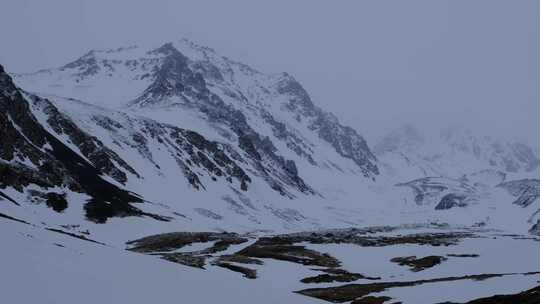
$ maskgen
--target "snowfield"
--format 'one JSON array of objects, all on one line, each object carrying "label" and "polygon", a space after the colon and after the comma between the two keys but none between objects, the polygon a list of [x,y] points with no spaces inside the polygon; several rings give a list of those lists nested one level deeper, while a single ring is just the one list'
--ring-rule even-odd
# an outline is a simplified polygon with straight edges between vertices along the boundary
[{"label": "snowfield", "polygon": [[3,274],[0,278],[2,289],[2,300],[11,303],[94,303],[98,302],[113,303],[137,303],[185,301],[192,303],[212,303],[218,301],[236,301],[242,303],[288,303],[323,303],[323,301],[315,301],[289,292],[267,282],[242,280],[234,273],[223,269],[215,268],[206,271],[174,264],[151,257],[125,251],[121,248],[97,245],[22,224],[0,221],[2,240],[10,246],[3,246],[1,264]]},{"label": "snowfield", "polygon": [[[247,303],[328,303],[315,298],[306,297],[294,292],[313,287],[322,288],[339,286],[345,283],[305,284],[299,280],[319,274],[313,268],[290,262],[264,259],[264,265],[253,266],[258,272],[258,278],[254,280],[243,278],[237,273],[221,268],[208,265],[204,270],[173,263],[149,256],[126,251],[121,247],[97,244],[47,230],[42,227],[0,219],[2,239],[8,246],[4,246],[0,265],[5,275],[0,276],[0,282],[4,288],[1,297],[11,303],[94,303],[98,301],[110,303],[137,303],[183,301],[194,303],[212,303],[216,301]],[[493,232],[478,232],[479,239],[466,239],[456,246],[402,245],[383,247],[364,247],[346,244],[304,244],[309,248],[332,255],[342,261],[342,268],[367,275],[381,277],[381,281],[410,281],[483,274],[512,274],[507,276],[476,280],[428,283],[412,287],[391,288],[383,292],[371,294],[379,297],[386,296],[404,303],[440,303],[448,301],[460,303],[495,294],[512,294],[534,287],[540,279],[540,273],[528,275],[520,274],[540,270],[535,268],[540,239],[533,240],[501,235]],[[395,257],[416,255],[420,257],[434,255],[450,255],[477,254],[479,257],[450,257],[440,265],[420,272],[414,272],[389,261]],[[378,235],[399,235],[399,233],[430,233],[434,229],[400,229],[391,233],[383,233]],[[369,284],[377,281],[360,279],[354,284]],[[252,241],[225,253],[252,245]]]}]

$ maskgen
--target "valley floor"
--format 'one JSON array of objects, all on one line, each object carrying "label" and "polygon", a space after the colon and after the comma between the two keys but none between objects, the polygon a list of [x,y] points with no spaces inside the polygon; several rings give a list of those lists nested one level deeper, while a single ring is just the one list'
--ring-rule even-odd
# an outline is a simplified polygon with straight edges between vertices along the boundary
[{"label": "valley floor", "polygon": [[177,233],[158,235],[131,242],[123,248],[93,242],[28,223],[18,222],[15,218],[1,217],[0,222],[2,249],[0,284],[2,288],[1,303],[159,303],[176,301],[187,303],[408,303],[416,304],[462,303],[499,294],[514,294],[513,298],[493,298],[471,303],[519,303],[513,300],[520,299],[520,303],[538,303],[538,291],[533,289],[540,284],[540,267],[536,261],[540,246],[540,238],[508,234],[493,230],[421,225],[415,226],[357,228],[267,236],[251,234],[217,233]]}]

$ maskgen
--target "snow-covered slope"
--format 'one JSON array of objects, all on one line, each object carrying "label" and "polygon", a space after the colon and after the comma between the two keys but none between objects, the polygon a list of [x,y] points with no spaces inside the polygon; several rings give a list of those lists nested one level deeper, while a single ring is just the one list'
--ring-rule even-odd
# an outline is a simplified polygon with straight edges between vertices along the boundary
[{"label": "snow-covered slope", "polygon": [[[217,267],[207,270],[203,270],[175,264],[152,257],[129,252],[122,249],[93,243],[25,224],[11,221],[0,218],[0,229],[4,246],[2,251],[0,284],[3,286],[0,298],[3,303],[45,303],[49,304],[70,303],[132,303],[167,302],[214,303],[219,301],[246,303],[325,303],[296,294],[284,288],[284,284],[267,284],[273,279],[251,281],[240,278],[236,273]],[[296,269],[291,267],[290,272],[294,273]]]},{"label": "snow-covered slope", "polygon": [[435,127],[430,130],[424,130],[420,131],[412,125],[407,125],[386,136],[374,145],[374,151],[388,175],[394,175],[399,179],[424,176],[444,176],[458,178],[471,173],[489,169],[507,173],[509,177],[524,174],[534,174],[539,172],[540,164],[540,154],[532,147],[524,143],[476,133],[463,127],[443,128],[439,129]]},{"label": "snow-covered slope", "polygon": [[[507,217],[507,226],[522,226],[525,221],[529,227],[537,222],[539,208],[536,204],[537,179],[540,174],[540,154],[533,147],[520,142],[497,139],[492,136],[480,135],[464,128],[447,128],[440,131],[434,129],[422,132],[413,126],[407,125],[382,138],[374,147],[382,173],[388,180],[390,184],[410,189],[410,193],[401,193],[405,200],[413,202],[417,205],[442,210],[460,207],[466,212],[472,212],[470,206],[475,205],[479,208],[485,207],[484,213],[488,219]],[[507,205],[513,204],[515,208],[506,211]],[[509,216],[517,213],[524,214],[517,217]],[[530,232],[537,231],[531,227]]]},{"label": "snow-covered slope", "polygon": [[[60,68],[13,76],[18,88],[10,84],[5,87],[15,91],[16,98],[8,98],[4,102],[21,104],[29,109],[21,111],[51,138],[96,170],[95,175],[101,180],[128,193],[134,193],[137,208],[126,201],[120,210],[106,199],[95,200],[92,193],[75,189],[59,179],[52,185],[29,183],[22,185],[3,184],[5,194],[18,202],[36,201],[9,214],[40,217],[54,225],[82,225],[81,230],[88,230],[106,239],[125,241],[152,232],[187,229],[224,229],[248,231],[258,230],[309,229],[357,224],[364,220],[342,210],[353,210],[363,192],[367,198],[379,173],[375,158],[364,139],[352,128],[341,125],[335,116],[315,106],[308,94],[294,78],[287,74],[267,75],[185,40],[150,48],[132,47],[101,51],[91,51],[75,61]],[[41,207],[53,187],[55,194],[69,201],[69,206],[57,214]],[[35,160],[26,160],[22,152],[19,158],[9,155],[3,159],[20,166],[36,167]],[[47,142],[31,138],[29,143],[48,155]],[[93,223],[119,224],[118,235],[113,236],[108,228]],[[18,129],[20,137],[24,138],[33,126]],[[120,216],[143,216],[139,219],[112,220]],[[147,223],[144,230],[139,230],[139,221]],[[370,199],[372,205],[379,204],[377,199]],[[4,74],[7,83],[12,81]]]},{"label": "snow-covered slope", "polygon": [[[132,47],[101,51],[91,51],[75,61],[57,69],[50,69],[16,77],[16,81],[27,90],[73,98],[104,107],[126,109],[182,127],[196,129],[212,139],[227,139],[241,132],[248,134],[255,132],[262,137],[269,137],[281,153],[315,165],[332,166],[330,162],[344,158],[356,164],[356,168],[349,162],[341,163],[370,177],[377,174],[374,158],[363,138],[352,129],[341,125],[335,116],[322,110],[314,105],[308,94],[293,77],[285,73],[274,75],[263,74],[245,65],[220,56],[211,49],[196,45],[186,39],[153,48]],[[209,128],[199,122],[201,118],[213,126]]]},{"label": "snow-covered slope", "polygon": [[[304,252],[315,254],[324,251],[326,259],[339,262],[339,268],[326,268],[311,264],[310,260],[292,262],[296,256],[291,255],[291,260],[266,258],[252,259],[257,264],[244,264],[240,261],[230,265],[253,268],[257,275],[257,279],[248,279],[223,267],[208,265],[205,270],[169,262],[151,255],[144,255],[128,251],[121,247],[99,244],[35,225],[0,217],[0,233],[4,246],[2,251],[0,284],[4,287],[0,296],[3,302],[14,303],[126,303],[170,302],[209,303],[221,302],[256,303],[349,303],[356,298],[375,303],[393,303],[397,301],[407,304],[461,303],[496,294],[516,294],[535,287],[540,277],[536,264],[539,241],[487,231],[470,237],[442,239],[446,246],[415,243],[414,237],[421,239],[417,233],[438,233],[444,237],[444,230],[421,228],[379,230],[375,228],[364,237],[371,240],[383,239],[395,241],[394,245],[358,245],[350,243],[305,243],[301,246],[281,247],[293,249],[306,247]],[[412,271],[394,262],[395,257],[411,256],[439,258],[441,262],[420,271]],[[323,278],[333,278],[324,272],[333,270],[356,278],[353,283],[324,282]],[[504,302],[497,301],[471,302],[492,304],[507,303],[537,303],[539,293],[533,290],[522,302],[518,298]],[[240,245],[240,249],[252,246],[253,241]],[[411,243],[401,244],[408,236]],[[321,283],[311,282],[321,278]],[[340,293],[343,288],[350,291]]]},{"label": "snow-covered slope", "polygon": [[[210,276],[214,285],[229,278],[223,267],[252,278],[257,271],[264,274],[255,285],[235,282],[221,286],[218,291],[230,299],[250,301],[275,281],[277,269],[284,278],[268,302],[316,302],[338,282],[384,280],[390,282],[379,299],[389,297],[415,303],[439,300],[468,300],[486,293],[472,292],[466,297],[443,297],[435,293],[423,299],[392,289],[420,285],[428,291],[431,283],[475,280],[486,275],[445,267],[442,272],[425,272],[442,278],[414,274],[406,284],[391,282],[395,273],[402,277],[404,272],[395,268],[373,270],[381,279],[337,269],[353,250],[348,245],[376,248],[390,246],[391,250],[373,250],[387,255],[402,251],[414,244],[413,254],[427,254],[422,245],[437,247],[442,244],[456,246],[463,239],[471,238],[463,249],[472,250],[477,243],[481,246],[503,246],[520,243],[534,249],[537,238],[521,236],[526,233],[540,235],[540,188],[538,151],[525,144],[452,129],[430,137],[409,126],[395,132],[374,145],[374,154],[359,132],[341,124],[334,115],[316,106],[299,82],[286,73],[270,75],[219,55],[214,50],[183,40],[151,47],[134,46],[108,50],[94,50],[61,67],[11,77],[0,65],[0,229],[9,235],[10,259],[22,248],[43,251],[47,257],[58,255],[73,264],[84,263],[72,271],[96,274],[84,265],[108,257],[120,272],[140,262],[143,270],[167,280],[180,274],[154,257],[160,257],[176,263],[212,269],[205,276],[191,269],[182,271],[181,279],[196,278],[186,297],[207,302],[214,299],[213,295],[195,296]],[[502,268],[495,276],[505,283],[518,276],[523,281],[504,290],[516,292],[538,275],[525,273],[533,255],[525,255],[523,263]],[[154,255],[146,258],[124,253],[125,245],[140,244],[147,240],[166,241],[156,248],[127,247],[131,250]],[[495,269],[503,254],[493,257],[484,249],[480,266]],[[69,272],[71,268],[45,261],[41,266],[48,272]],[[321,289],[306,289],[310,281],[333,279],[339,280]],[[243,299],[225,291],[229,288],[253,288]],[[171,299],[177,295],[166,287],[151,288]],[[130,295],[136,302],[149,298],[140,289]],[[501,230],[506,233],[501,241],[477,242],[501,235]],[[275,234],[294,231],[319,231],[270,237]],[[344,258],[339,260],[316,250],[327,250]],[[109,280],[92,281],[95,287],[107,286]],[[448,261],[441,248],[438,263]],[[307,265],[331,267],[327,269],[305,269]],[[75,291],[80,287],[72,282],[62,281]],[[289,292],[294,288],[313,300]],[[416,261],[416,257],[404,257],[405,264]],[[191,253],[182,251],[183,246],[193,246]],[[125,297],[113,292],[113,300]],[[186,242],[185,235],[199,241]],[[467,265],[452,259],[452,265]],[[140,274],[139,270],[130,270],[134,277]],[[34,277],[33,286],[43,283]],[[408,235],[393,235],[402,230]],[[69,293],[64,300],[77,296]]]},{"label": "snow-covered slope", "polygon": [[[187,226],[205,229],[256,230],[307,229],[393,222],[443,221],[471,225],[499,215],[492,205],[501,208],[513,196],[495,185],[525,171],[532,176],[540,163],[534,151],[524,144],[502,142],[486,137],[477,137],[465,132],[446,132],[433,138],[427,138],[411,127],[404,128],[377,143],[372,153],[366,142],[354,129],[341,125],[336,117],[316,106],[309,95],[293,77],[285,73],[272,75],[262,73],[187,40],[182,40],[155,46],[136,46],[107,50],[93,50],[65,66],[13,76],[36,121],[53,136],[98,170],[102,179],[118,187],[137,194],[141,202],[136,207],[151,220],[146,232],[180,229]],[[110,221],[112,217],[130,214],[91,205],[83,199],[84,217],[98,223]],[[131,231],[123,239],[142,235],[129,221],[119,221],[123,231]],[[457,216],[444,210],[470,206],[467,216]],[[13,196],[26,197],[29,189],[5,190]],[[527,217],[507,219],[507,227]],[[55,216],[58,225],[65,224],[61,216]],[[420,195],[431,199],[418,204]],[[422,194],[417,189],[438,189]],[[88,230],[107,231],[98,225]],[[442,178],[434,183],[424,178]],[[71,191],[56,190],[69,196]],[[410,186],[410,191],[395,184]]]}]

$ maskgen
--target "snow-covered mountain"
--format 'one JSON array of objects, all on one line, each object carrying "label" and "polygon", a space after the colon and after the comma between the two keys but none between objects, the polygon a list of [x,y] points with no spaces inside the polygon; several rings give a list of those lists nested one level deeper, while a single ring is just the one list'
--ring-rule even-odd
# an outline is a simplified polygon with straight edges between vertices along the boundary
[{"label": "snow-covered mountain", "polygon": [[[58,179],[46,187],[28,181],[25,185],[9,185],[4,192],[18,202],[37,195],[36,201],[52,192],[74,202],[90,222],[104,223],[113,217],[134,215],[160,222],[156,227],[191,227],[252,230],[308,229],[384,221],[455,220],[451,215],[433,211],[473,205],[489,208],[479,202],[487,198],[504,198],[511,205],[512,195],[495,186],[506,180],[534,177],[540,160],[533,148],[521,143],[507,142],[461,130],[451,130],[429,137],[409,125],[375,143],[373,153],[358,131],[341,124],[334,115],[316,106],[299,82],[286,73],[268,75],[184,39],[152,47],[133,46],[107,50],[93,50],[64,66],[13,76],[15,86],[6,74],[4,90],[29,110],[21,110],[36,127],[14,121],[14,128],[46,157],[61,162],[44,147],[51,145],[46,138],[53,138],[86,162],[96,177],[133,197],[119,205],[109,204],[109,199],[96,199],[95,190],[74,191],[75,187]],[[40,166],[37,160],[23,153],[3,157],[10,165],[31,172]],[[40,127],[47,134],[35,139],[25,133]],[[370,213],[369,217],[357,217],[345,209]],[[65,218],[55,214],[55,225],[66,225]],[[479,212],[473,224],[486,217],[485,211]],[[421,216],[415,214],[424,207],[432,209]],[[398,215],[404,212],[413,214],[411,218]],[[412,189],[412,193],[403,190],[402,185]],[[415,201],[414,207],[402,202]],[[16,113],[6,119],[13,122]],[[29,208],[41,208],[34,204]]]},{"label": "snow-covered mountain", "polygon": [[[213,279],[229,281],[229,275],[220,272],[224,267],[252,279],[265,272],[271,259],[296,264],[282,269],[285,279],[279,288],[298,288],[293,301],[311,303],[304,295],[331,302],[370,301],[381,304],[396,296],[367,296],[388,289],[452,281],[521,276],[533,279],[539,274],[526,271],[535,256],[525,253],[516,268],[492,262],[507,256],[489,246],[529,246],[533,252],[537,244],[515,234],[540,235],[540,179],[540,153],[526,144],[454,129],[428,135],[409,125],[392,133],[370,147],[359,131],[340,123],[337,117],[316,105],[302,85],[289,74],[265,74],[185,39],[154,46],[135,46],[106,50],[93,50],[64,66],[26,74],[11,75],[0,66],[0,218],[12,244],[79,261],[79,252],[110,256],[119,269],[141,262],[151,273],[162,273],[168,267],[153,258],[198,268],[210,267]],[[444,262],[454,266],[413,276],[409,282],[395,282],[394,277],[410,274],[392,266],[383,273],[378,269],[370,269],[379,276],[368,276],[347,270],[358,266],[349,262],[350,251],[336,245],[362,247],[360,254],[378,252],[364,257],[375,265],[402,263],[420,272]],[[439,256],[422,258],[389,256],[414,245],[414,254],[428,254],[422,246],[457,246],[462,250],[475,250],[477,236],[481,241],[489,270],[458,261],[478,254],[436,251]],[[355,281],[366,280],[359,290],[367,293],[332,299],[334,285],[319,289],[306,289],[306,284]],[[271,275],[256,284],[256,290],[266,291]],[[152,257],[134,257],[124,251],[132,250]],[[53,263],[43,263],[49,269],[67,270]],[[204,282],[204,277],[190,269],[188,273]],[[247,288],[232,280],[228,288]],[[101,244],[122,252],[102,251]],[[80,271],[92,273],[98,271],[79,266]],[[485,295],[474,291],[466,299]],[[291,298],[275,293],[280,302]],[[388,283],[370,284],[382,278]],[[407,299],[407,292],[395,298]],[[440,299],[434,294],[424,299]]]},{"label": "snow-covered mountain", "polygon": [[[411,125],[406,125],[384,137],[373,147],[383,176],[385,176],[398,187],[409,188],[411,192],[402,196],[420,206],[428,206],[437,210],[445,210],[458,207],[464,208],[471,205],[490,206],[489,209],[496,210],[510,203],[528,210],[527,216],[521,218],[530,225],[538,222],[538,206],[533,205],[537,197],[536,192],[539,188],[537,183],[540,172],[540,155],[536,149],[522,142],[508,141],[490,136],[479,134],[464,128],[444,128],[440,130],[433,129],[423,132]],[[518,219],[508,221],[508,226],[518,226]],[[504,194],[509,194],[517,199],[508,197]],[[518,203],[524,200],[528,203]],[[486,215],[491,213],[486,209]],[[531,228],[531,232],[536,230]]]},{"label": "snow-covered mountain", "polygon": [[407,174],[417,176],[447,176],[458,177],[478,171],[489,169],[504,172],[513,175],[537,173],[540,166],[540,153],[525,143],[505,140],[491,136],[476,133],[464,127],[458,128],[443,128],[439,130],[436,128],[422,132],[412,125],[406,125],[384,137],[374,145],[374,152],[390,174]]},{"label": "snow-covered mountain", "polygon": [[[328,215],[326,209],[340,207],[331,200],[339,200],[349,207],[357,203],[357,194],[346,189],[366,189],[373,185],[379,173],[375,158],[364,139],[353,129],[342,125],[334,115],[317,107],[299,83],[289,74],[268,75],[219,55],[210,49],[183,40],[152,48],[131,47],[100,51],[91,51],[63,67],[14,76],[14,82],[3,72],[3,103],[22,105],[5,118],[6,124],[11,126],[21,145],[30,146],[38,156],[32,157],[12,140],[6,142],[14,152],[3,156],[4,162],[13,168],[42,178],[41,166],[59,162],[54,168],[55,179],[45,185],[35,181],[3,183],[4,192],[16,202],[31,200],[38,202],[50,195],[62,196],[71,204],[60,214],[54,214],[35,203],[20,209],[39,209],[39,215],[57,225],[104,223],[113,217],[142,216],[156,225],[156,231],[162,231],[161,225],[175,229],[188,226],[206,228],[256,230],[260,229],[311,228],[343,224],[350,215]],[[67,173],[75,160],[92,170],[92,183],[107,184],[105,188],[85,189],[87,174],[82,177]],[[130,197],[117,204],[110,199],[100,197],[107,187],[113,187]],[[70,153],[68,160],[58,156],[51,141]],[[118,225],[131,227],[131,221],[121,221]],[[106,230],[98,226],[80,230]],[[69,176],[73,184],[57,176]],[[328,178],[343,181],[338,183],[328,183]],[[62,216],[73,211],[74,218]],[[138,231],[124,227],[123,231]],[[123,241],[133,236],[122,236]],[[23,115],[25,122],[17,121]]]}]

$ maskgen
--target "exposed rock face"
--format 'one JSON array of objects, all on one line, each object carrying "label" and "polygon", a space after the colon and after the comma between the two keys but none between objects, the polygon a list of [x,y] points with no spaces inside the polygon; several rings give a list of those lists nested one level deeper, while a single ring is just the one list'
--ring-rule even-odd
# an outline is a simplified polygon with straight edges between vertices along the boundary
[{"label": "exposed rock face", "polygon": [[149,53],[153,54],[159,54],[164,56],[161,65],[155,68],[153,72],[154,81],[144,92],[140,97],[136,99],[133,103],[139,106],[145,106],[155,104],[160,102],[167,97],[178,96],[184,98],[188,103],[190,99],[210,99],[209,93],[202,75],[191,70],[188,64],[188,58],[178,51],[170,42]]},{"label": "exposed rock face", "polygon": [[445,195],[437,205],[435,208],[437,210],[441,210],[450,209],[454,207],[464,207],[466,206],[466,202],[465,202],[467,197],[462,195],[458,195],[451,193],[446,195]]},{"label": "exposed rock face", "polygon": [[48,116],[47,123],[56,134],[60,136],[65,135],[94,166],[102,172],[110,176],[120,183],[125,184],[127,180],[126,172],[140,178],[138,173],[131,167],[118,155],[107,147],[95,137],[81,130],[70,118],[63,114],[49,101],[34,95],[30,95],[31,102],[38,107]]},{"label": "exposed rock face", "polygon": [[[63,166],[51,155],[43,150],[47,143],[47,132],[39,125],[31,114],[28,105],[12,82],[10,77],[0,67],[0,135],[2,139],[0,143],[0,168],[1,176],[0,185],[4,188],[10,185],[21,191],[23,187],[33,183],[45,187],[52,187],[56,185],[65,185],[74,188],[80,188],[75,180],[64,180],[64,176],[68,176],[67,169]],[[26,159],[33,167],[24,164]]]},{"label": "exposed rock face", "polygon": [[[500,184],[497,186],[506,190],[511,195],[516,198],[513,204],[519,206],[523,208],[526,208],[534,204],[540,196],[540,180],[536,179],[523,179],[519,180],[508,181]],[[528,220],[529,223],[536,223],[530,228],[529,233],[537,235],[540,235],[540,221],[537,217],[540,213],[540,208],[538,207],[533,208],[537,210]]]},{"label": "exposed rock face", "polygon": [[490,297],[473,300],[463,304],[512,304],[516,303],[527,304],[532,304],[540,302],[540,286],[515,294],[507,295],[497,295]]},{"label": "exposed rock face", "polygon": [[[35,185],[44,188],[60,187],[88,194],[92,199],[93,205],[98,207],[94,208],[94,212],[87,212],[88,219],[103,221],[109,216],[120,215],[143,215],[145,214],[129,204],[135,202],[141,202],[140,198],[108,182],[101,177],[103,173],[86,160],[65,145],[38,123],[29,108],[29,104],[7,74],[0,67],[0,135],[3,139],[0,143],[0,188],[12,187],[22,192],[26,186]],[[112,210],[105,217],[101,214],[99,206],[109,206],[104,209]],[[63,204],[53,203],[51,199],[52,208],[63,209]],[[75,128],[74,132],[83,133]]]},{"label": "exposed rock face", "polygon": [[427,177],[404,183],[397,184],[396,186],[403,186],[411,188],[414,193],[414,200],[419,205],[435,205],[435,209],[440,210],[449,209],[455,207],[463,207],[477,200],[479,195],[479,190],[474,186],[462,181],[448,178],[436,177]]},{"label": "exposed rock face", "polygon": [[539,219],[536,223],[536,224],[533,225],[529,231],[529,233],[540,236],[540,221]]},{"label": "exposed rock face", "polygon": [[447,260],[447,258],[439,256],[427,256],[422,258],[418,258],[415,256],[410,256],[406,257],[399,257],[393,258],[389,261],[399,264],[401,266],[409,266],[412,272],[417,272],[422,271],[426,269],[431,268],[438,265]]},{"label": "exposed rock face", "polygon": [[[324,170],[330,169],[374,179],[379,174],[375,158],[364,139],[353,129],[340,124],[337,118],[315,106],[306,90],[292,77],[286,74],[272,75],[264,74],[248,66],[219,55],[211,49],[183,40],[164,44],[156,48],[144,49],[135,46],[108,50],[92,50],[80,58],[57,69],[42,70],[32,74],[17,75],[17,82],[28,90],[46,93],[47,99],[28,93],[24,94],[39,122],[66,145],[84,158],[102,174],[131,189],[148,189],[150,184],[160,186],[159,179],[187,184],[201,194],[218,192],[216,198],[227,203],[236,213],[246,217],[253,223],[262,223],[253,213],[266,212],[288,223],[307,222],[308,218],[294,208],[274,207],[272,202],[267,202],[267,190],[280,195],[278,200],[325,196],[308,181],[306,166]],[[226,217],[225,213],[207,205],[186,208],[199,216],[219,222]],[[86,213],[115,214],[114,208],[97,205],[92,201],[87,205]],[[166,205],[177,204],[176,198],[159,195],[151,198],[142,193],[149,200],[167,200]],[[178,113],[178,119],[163,119],[157,112]],[[260,208],[253,206],[255,200]],[[178,179],[178,173],[185,178]]]},{"label": "exposed rock face", "polygon": [[91,50],[80,58],[74,61],[67,64],[60,68],[62,70],[76,70],[73,76],[77,77],[77,80],[83,79],[89,77],[98,73],[100,68],[94,55],[95,51]]},{"label": "exposed rock face", "polygon": [[156,67],[152,75],[153,81],[143,94],[132,102],[132,106],[143,107],[161,105],[172,98],[176,98],[177,102],[194,107],[204,114],[211,123],[224,125],[237,136],[238,147],[248,154],[260,174],[264,176],[273,189],[285,195],[289,195],[280,183],[284,183],[292,186],[303,193],[314,193],[313,189],[307,185],[299,175],[293,160],[287,160],[279,154],[270,138],[261,135],[250,126],[244,113],[223,101],[221,97],[213,93],[208,89],[207,84],[201,73],[197,72],[191,65],[190,60],[174,47],[172,43],[167,43],[149,54],[160,54],[164,56],[160,65]]},{"label": "exposed rock face", "polygon": [[540,197],[540,180],[536,179],[524,179],[520,180],[509,181],[502,183],[498,186],[508,191],[512,196],[517,197],[513,204],[523,207],[527,207],[536,201],[537,198]]},{"label": "exposed rock face", "polygon": [[285,73],[283,77],[276,85],[278,93],[288,96],[289,102],[285,105],[290,111],[299,115],[298,117],[304,117],[310,120],[309,128],[318,133],[319,137],[327,142],[343,157],[353,160],[362,170],[365,176],[371,176],[379,174],[378,168],[376,164],[376,158],[372,153],[367,145],[366,141],[353,129],[349,127],[341,125],[338,120],[333,114],[325,112],[313,104],[309,95],[301,85],[294,78]]}]

